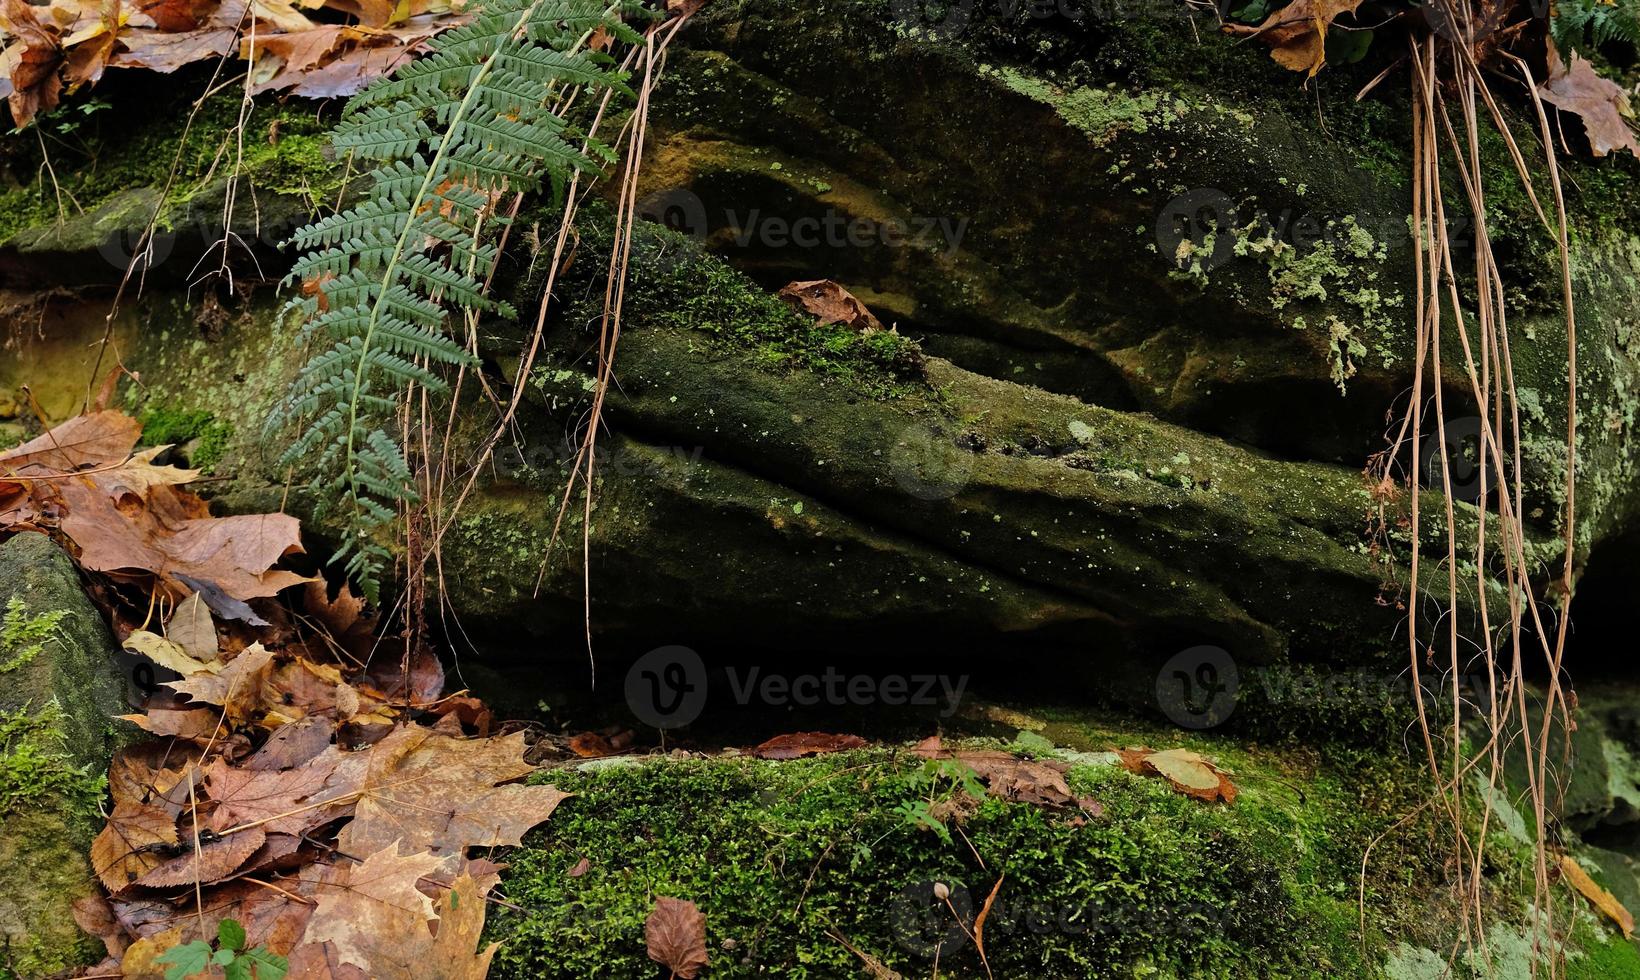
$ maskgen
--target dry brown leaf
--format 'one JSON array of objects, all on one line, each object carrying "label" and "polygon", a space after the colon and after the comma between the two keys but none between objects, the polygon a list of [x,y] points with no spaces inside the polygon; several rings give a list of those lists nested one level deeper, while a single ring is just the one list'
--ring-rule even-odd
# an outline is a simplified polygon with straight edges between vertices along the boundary
[{"label": "dry brown leaf", "polygon": [[645,938],[649,958],[667,968],[677,977],[693,980],[709,963],[706,945],[706,918],[693,901],[664,897],[656,898],[656,903],[645,924]]},{"label": "dry brown leaf", "polygon": [[93,842],[91,854],[92,868],[110,894],[116,894],[128,888],[145,874],[163,863],[169,856],[169,848],[179,843],[175,817],[161,806],[131,802],[116,804],[106,825]]},{"label": "dry brown leaf", "polygon": [[1123,765],[1131,771],[1143,775],[1158,775],[1168,780],[1177,792],[1210,802],[1220,800],[1228,804],[1233,802],[1240,791],[1226,774],[1198,753],[1183,749],[1175,749],[1158,752],[1145,748],[1131,748],[1117,752]]},{"label": "dry brown leaf", "polygon": [[462,739],[414,728],[398,729],[369,751],[381,761],[360,778],[354,817],[338,835],[338,847],[351,854],[370,853],[402,838],[405,848],[444,855],[462,853],[468,846],[517,846],[526,831],[549,818],[556,806],[569,795],[549,785],[496,785],[527,776],[535,768],[524,759],[525,739],[523,732],[491,739]]},{"label": "dry brown leaf", "polygon": [[442,867],[446,859],[423,853],[403,854],[396,842],[353,863],[339,862],[330,868],[318,893],[317,904],[303,939],[305,943],[331,943],[341,963],[351,963],[378,977],[386,975],[385,965],[397,959],[406,947],[416,951],[432,944],[426,923],[437,918],[434,902],[417,888],[418,880]]},{"label": "dry brown leaf", "polygon": [[1255,36],[1262,42],[1270,46],[1272,59],[1292,71],[1302,71],[1312,78],[1325,63],[1326,34],[1329,26],[1340,16],[1353,13],[1364,0],[1295,0],[1274,12],[1258,27],[1235,24],[1225,24],[1225,30],[1230,33]]},{"label": "dry brown leaf", "polygon": [[[76,417],[21,445],[0,454],[0,473],[16,472],[25,466],[38,466],[61,472],[69,472],[83,467],[117,463],[128,458],[140,438],[141,426],[136,420],[119,411],[104,411]],[[7,0],[8,5],[23,0]]]},{"label": "dry brown leaf", "polygon": [[1040,805],[1059,806],[1075,804],[1085,810],[1099,807],[1095,802],[1075,799],[1064,777],[1065,764],[1052,760],[1025,760],[1001,750],[965,750],[951,751],[943,748],[939,736],[933,736],[918,745],[912,752],[919,757],[933,759],[954,759],[963,763],[980,779],[985,782],[990,793],[1003,799]]},{"label": "dry brown leaf", "polygon": [[835,281],[824,279],[809,281],[794,281],[782,288],[777,296],[795,309],[800,309],[818,317],[817,325],[823,326],[837,322],[860,331],[881,330],[882,325],[863,303]]},{"label": "dry brown leaf", "polygon": [[143,874],[134,884],[141,887],[168,888],[212,883],[227,878],[247,862],[266,843],[266,832],[259,828],[252,828],[208,840],[201,840],[196,850],[191,827],[185,826],[182,835],[182,853],[169,858]]},{"label": "dry brown leaf", "polygon": [[260,714],[266,703],[268,677],[272,674],[274,654],[259,643],[248,648],[215,672],[199,672],[191,674],[178,681],[167,682],[167,686],[195,701],[222,706],[230,723],[236,725],[246,724]]},{"label": "dry brown leaf", "polygon": [[1562,853],[1559,864],[1562,874],[1573,887],[1601,912],[1618,924],[1626,938],[1632,937],[1635,925],[1634,917],[1610,892],[1595,882],[1571,855]]},{"label": "dry brown leaf", "polygon": [[146,17],[161,31],[177,33],[194,30],[206,22],[216,6],[215,0],[137,0],[133,5],[135,12]]},{"label": "dry brown leaf", "polygon": [[576,756],[584,758],[600,758],[616,755],[618,751],[611,744],[607,738],[600,734],[592,732],[586,732],[575,735],[570,739],[569,748]]},{"label": "dry brown leaf", "polygon": [[181,674],[185,677],[197,673],[218,673],[226,665],[215,659],[208,660],[200,659],[190,654],[177,643],[153,633],[142,630],[131,632],[122,645],[126,650],[143,656],[163,667]]},{"label": "dry brown leaf", "polygon": [[265,743],[242,763],[242,768],[249,771],[270,770],[287,770],[307,764],[330,747],[337,727],[334,719],[320,715],[312,715],[275,729]]},{"label": "dry brown leaf", "polygon": [[199,662],[217,663],[218,643],[213,620],[208,606],[199,593],[193,593],[179,605],[166,624],[166,637],[179,647],[190,657]]},{"label": "dry brown leaf", "polygon": [[1593,156],[1602,157],[1615,150],[1626,150],[1640,159],[1640,143],[1628,121],[1633,115],[1627,92],[1617,83],[1599,76],[1588,61],[1573,51],[1569,66],[1563,65],[1551,46],[1550,75],[1539,88],[1541,98],[1563,112],[1575,115],[1581,122]]},{"label": "dry brown leaf", "polygon": [[864,747],[867,743],[863,738],[854,735],[813,732],[800,732],[776,736],[753,748],[750,754],[757,758],[773,760],[787,760],[807,756],[831,753]]},{"label": "dry brown leaf", "polygon": [[331,784],[344,755],[332,747],[302,766],[286,770],[237,768],[220,759],[214,760],[206,770],[209,797],[218,804],[216,819],[224,828],[258,823],[269,832],[297,835],[304,834],[341,816],[352,796],[344,789]]},{"label": "dry brown leaf", "polygon": [[14,39],[2,61],[9,84],[8,99],[15,126],[24,128],[40,112],[50,110],[57,105],[63,85],[58,69],[64,59],[56,35],[40,22],[33,7],[23,0],[4,0],[0,23]]}]

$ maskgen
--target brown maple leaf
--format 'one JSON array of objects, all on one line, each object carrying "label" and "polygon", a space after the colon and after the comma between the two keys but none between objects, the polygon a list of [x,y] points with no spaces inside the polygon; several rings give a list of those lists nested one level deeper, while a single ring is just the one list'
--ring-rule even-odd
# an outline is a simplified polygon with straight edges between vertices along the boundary
[{"label": "brown maple leaf", "polygon": [[645,922],[645,939],[649,958],[670,970],[674,976],[692,980],[709,964],[706,946],[706,918],[693,901],[664,897],[657,897],[655,906]]},{"label": "brown maple leaf", "polygon": [[556,806],[570,795],[548,785],[496,785],[527,776],[535,768],[524,759],[524,733],[486,739],[457,738],[415,727],[396,730],[367,753],[380,758],[359,781],[354,817],[338,834],[338,847],[349,853],[370,853],[402,838],[405,848],[443,855],[461,853],[471,846],[516,846],[526,831],[549,818]]},{"label": "brown maple leaf", "polygon": [[[423,889],[448,861],[423,854],[401,855],[395,846],[370,855],[349,869],[332,867],[319,890],[319,899],[301,946],[291,957],[293,972],[299,963],[318,968],[301,976],[353,976],[345,968],[358,967],[377,980],[419,980],[430,976],[455,980],[483,980],[497,945],[477,951],[485,919],[484,887],[469,874],[457,876],[436,906]],[[329,950],[309,951],[308,946],[329,946]]]},{"label": "brown maple leaf", "polygon": [[444,866],[446,859],[426,853],[402,853],[397,841],[368,855],[356,863],[339,862],[331,866],[320,879],[317,903],[303,939],[304,943],[331,942],[339,961],[364,968],[373,976],[382,976],[382,965],[398,954],[398,946],[423,946],[422,937],[428,933],[427,923],[437,918],[434,902],[417,887],[419,880]]},{"label": "brown maple leaf", "polygon": [[1599,76],[1589,61],[1573,51],[1569,65],[1563,65],[1551,45],[1549,77],[1538,87],[1541,97],[1564,113],[1576,116],[1581,123],[1594,157],[1602,157],[1615,150],[1626,150],[1640,159],[1640,144],[1628,121],[1633,115],[1627,92],[1617,83]]}]

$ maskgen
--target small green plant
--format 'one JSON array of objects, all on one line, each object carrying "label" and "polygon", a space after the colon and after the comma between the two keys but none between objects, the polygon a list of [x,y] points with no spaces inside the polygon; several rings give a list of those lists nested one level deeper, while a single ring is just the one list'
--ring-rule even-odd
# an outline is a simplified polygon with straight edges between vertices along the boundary
[{"label": "small green plant", "polygon": [[165,980],[180,980],[210,973],[212,967],[220,968],[227,980],[282,980],[288,972],[288,960],[261,948],[246,948],[247,935],[243,926],[234,919],[224,919],[219,923],[216,947],[202,939],[174,947],[158,958],[157,963],[166,966]]},{"label": "small green plant", "polygon": [[905,824],[915,829],[932,831],[948,844],[952,841],[947,821],[954,808],[965,799],[974,800],[984,799],[986,790],[969,767],[956,759],[933,759],[925,762],[911,777],[911,787],[918,794],[893,808]]},{"label": "small green plant", "polygon": [[51,701],[34,710],[0,711],[0,814],[6,814],[53,796],[69,801],[73,806],[93,809],[102,799],[106,784],[106,776],[75,765],[61,750],[61,728],[65,719],[56,701]]},{"label": "small green plant", "polygon": [[1562,52],[1575,51],[1587,56],[1606,44],[1621,43],[1640,48],[1640,0],[1556,0],[1551,20],[1551,32],[1557,48]]},{"label": "small green plant", "polygon": [[431,53],[367,87],[353,98],[331,140],[338,156],[377,162],[366,201],[297,230],[290,243],[304,251],[286,282],[302,282],[305,294],[291,303],[305,317],[301,337],[326,340],[304,364],[270,423],[307,422],[278,465],[311,469],[323,506],[336,506],[346,530],[333,561],[343,562],[371,602],[378,601],[381,572],[392,555],[378,533],[395,521],[399,505],[416,501],[412,471],[396,436],[401,400],[409,389],[446,390],[439,368],[478,365],[475,356],[446,330],[450,314],[514,316],[513,309],[486,296],[486,283],[498,255],[494,229],[506,221],[494,211],[504,195],[549,186],[557,198],[572,173],[598,170],[615,152],[579,131],[562,115],[574,90],[630,92],[609,54],[589,49],[587,42],[599,30],[626,44],[642,41],[621,17],[643,15],[641,6],[620,0],[487,0],[468,23],[430,40]]},{"label": "small green plant", "polygon": [[14,595],[8,600],[4,615],[0,622],[0,675],[22,669],[42,652],[46,643],[55,638],[61,622],[67,615],[66,610],[52,610],[31,617],[21,597]]}]

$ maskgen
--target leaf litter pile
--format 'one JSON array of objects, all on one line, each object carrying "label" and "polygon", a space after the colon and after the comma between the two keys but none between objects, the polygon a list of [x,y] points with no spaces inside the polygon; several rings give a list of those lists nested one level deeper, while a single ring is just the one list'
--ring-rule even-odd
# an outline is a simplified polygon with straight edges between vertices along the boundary
[{"label": "leaf litter pile", "polygon": [[0,0],[0,95],[8,98],[15,125],[21,127],[58,104],[63,93],[96,84],[108,69],[146,69],[167,74],[193,62],[232,57],[248,63],[248,92],[285,91],[313,98],[349,96],[419,53],[428,37],[466,22],[463,0],[71,0],[53,0],[40,6],[23,0]]},{"label": "leaf litter pile", "polygon": [[[178,977],[220,969],[226,976],[267,980],[284,975],[349,978],[483,977],[493,950],[478,948],[488,895],[501,867],[474,852],[515,844],[566,797],[553,787],[517,783],[536,768],[525,760],[525,735],[487,736],[489,714],[470,696],[441,697],[444,677],[435,655],[423,648],[407,658],[372,657],[377,624],[346,588],[332,600],[323,582],[274,565],[301,552],[297,521],[282,514],[212,517],[204,500],[184,488],[198,474],[156,462],[166,447],[136,451],[141,426],[120,412],[99,411],[72,420],[0,456],[0,533],[51,532],[98,578],[95,591],[127,649],[159,677],[142,711],[125,717],[156,737],[122,750],[110,765],[108,822],[94,842],[90,861],[105,892],[79,901],[75,919],[106,944],[108,959],[91,974]],[[272,597],[299,585],[291,607]]]}]

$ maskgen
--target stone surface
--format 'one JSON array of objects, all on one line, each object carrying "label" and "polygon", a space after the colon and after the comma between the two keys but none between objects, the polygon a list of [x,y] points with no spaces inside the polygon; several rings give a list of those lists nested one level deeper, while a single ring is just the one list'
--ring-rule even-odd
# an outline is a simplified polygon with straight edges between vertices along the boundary
[{"label": "stone surface", "polygon": [[[56,620],[40,643],[0,643],[0,712],[9,736],[0,741],[0,818],[0,977],[8,971],[24,979],[44,976],[98,959],[101,945],[80,934],[70,911],[71,902],[96,887],[86,854],[100,823],[96,811],[114,740],[113,716],[123,711],[123,689],[115,658],[116,647],[99,613],[82,592],[76,570],[66,555],[43,534],[21,533],[0,544],[0,610],[17,600],[27,620]],[[6,635],[13,634],[20,619],[13,615]]]}]

